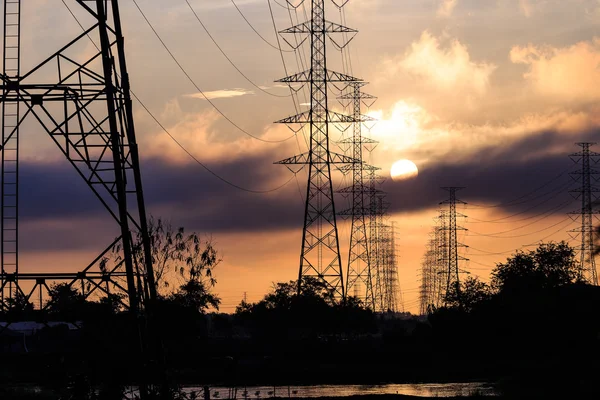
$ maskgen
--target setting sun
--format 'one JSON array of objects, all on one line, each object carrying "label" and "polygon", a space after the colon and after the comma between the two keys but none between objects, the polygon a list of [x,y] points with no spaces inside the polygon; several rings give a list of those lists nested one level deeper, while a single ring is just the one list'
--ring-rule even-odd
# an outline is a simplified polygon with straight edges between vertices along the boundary
[{"label": "setting sun", "polygon": [[418,176],[418,169],[416,165],[412,161],[408,160],[399,160],[393,164],[390,173],[391,176],[394,181],[402,181],[411,179]]}]

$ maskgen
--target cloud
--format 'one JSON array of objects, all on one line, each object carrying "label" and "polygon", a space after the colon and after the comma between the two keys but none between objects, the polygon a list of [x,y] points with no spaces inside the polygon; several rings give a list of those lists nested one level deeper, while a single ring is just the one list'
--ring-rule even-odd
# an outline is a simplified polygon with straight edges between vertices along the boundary
[{"label": "cloud", "polygon": [[600,99],[600,90],[598,86],[600,79],[600,38],[595,38],[590,41],[583,41],[568,47],[536,46],[532,44],[525,46],[516,46],[511,49],[510,59],[513,63],[526,65],[528,69],[524,77],[534,91],[543,96],[547,96],[560,101],[590,102]]},{"label": "cloud", "polygon": [[495,64],[484,62],[476,62],[472,60],[466,46],[456,39],[452,40],[445,48],[440,39],[425,30],[418,41],[413,42],[400,61],[392,62],[392,67],[399,68],[422,80],[426,85],[447,91],[461,90],[478,95],[484,94],[488,89],[491,75],[496,68]]},{"label": "cloud", "polygon": [[442,2],[439,6],[437,10],[437,16],[440,17],[448,17],[452,16],[452,14],[458,2],[458,0],[442,0]]},{"label": "cloud", "polygon": [[483,151],[490,157],[502,152],[505,148],[528,138],[535,137],[541,132],[556,132],[563,140],[532,147],[530,151],[515,156],[521,162],[548,157],[567,152],[572,143],[578,140],[577,136],[582,132],[588,132],[600,126],[600,109],[597,107],[575,112],[556,109],[551,109],[544,113],[529,113],[515,120],[505,123],[470,124],[458,122],[449,122],[443,120],[414,102],[403,100],[398,102],[389,110],[374,110],[368,114],[380,121],[371,129],[372,137],[380,143],[374,151],[374,157],[386,174],[394,161],[403,158],[411,159],[421,167],[434,167],[440,163],[453,164],[461,164],[478,157]]},{"label": "cloud", "polygon": [[239,88],[235,89],[227,89],[212,91],[205,91],[204,96],[200,93],[189,94],[185,96],[187,97],[204,100],[209,99],[209,100],[230,98],[239,97],[249,95],[254,95],[255,92]]},{"label": "cloud", "polygon": [[[277,157],[284,158],[290,154],[295,154],[298,150],[293,139],[278,143],[277,141],[291,137],[293,133],[285,126],[280,124],[271,124],[259,130],[250,133],[264,140],[272,140],[274,143],[265,143],[249,136],[228,124],[216,110],[210,109],[193,112],[185,112],[177,98],[167,103],[161,115],[162,122],[179,144],[150,121],[153,134],[143,136],[140,140],[146,156],[164,159],[174,164],[187,164],[192,162],[191,157],[182,150],[180,145],[192,154],[204,162],[213,162],[240,157],[247,157],[253,155],[261,155],[265,156],[275,147],[278,151],[269,162],[277,161]],[[138,117],[145,121],[149,120],[145,114],[140,113]],[[221,126],[224,122],[228,125]]]},{"label": "cloud", "polygon": [[519,0],[519,6],[520,10],[523,14],[525,16],[528,18],[532,16],[533,10],[532,6],[529,0]]}]

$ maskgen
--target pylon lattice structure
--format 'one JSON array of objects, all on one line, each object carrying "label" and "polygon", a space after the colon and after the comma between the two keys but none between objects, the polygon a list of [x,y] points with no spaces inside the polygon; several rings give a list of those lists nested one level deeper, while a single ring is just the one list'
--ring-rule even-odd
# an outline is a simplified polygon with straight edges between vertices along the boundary
[{"label": "pylon lattice structure", "polygon": [[593,285],[598,285],[598,278],[595,260],[594,229],[594,220],[598,218],[598,210],[594,209],[593,205],[598,199],[598,194],[600,190],[594,185],[598,180],[600,173],[597,169],[593,168],[600,160],[600,154],[592,151],[591,147],[596,144],[587,142],[576,144],[581,147],[581,151],[570,155],[570,158],[581,167],[570,174],[582,187],[570,191],[575,198],[581,201],[581,209],[568,214],[575,220],[579,220],[581,224],[579,228],[569,231],[575,237],[579,236],[581,241],[580,245],[576,248],[579,253],[581,267],[580,272],[580,278],[585,280]]},{"label": "pylon lattice structure", "polygon": [[[362,136],[362,122],[354,122],[353,127],[353,134],[351,138],[343,139],[340,143],[344,145],[349,145],[351,152],[350,156],[356,161],[341,170],[352,175],[352,185],[338,191],[343,194],[351,196],[351,208],[340,212],[339,216],[351,218],[351,230],[348,263],[346,278],[346,294],[356,293],[358,298],[362,300],[368,308],[375,309],[375,297],[373,289],[373,281],[367,236],[367,219],[370,211],[367,205],[368,196],[372,188],[366,184],[365,167],[363,161],[363,147],[375,144],[374,140]],[[341,101],[350,101],[353,111],[353,118],[357,121],[361,120],[361,107],[363,103],[369,108],[377,98],[365,93],[360,89],[367,83],[363,82],[350,83],[353,92],[338,97]]]},{"label": "pylon lattice structure", "polygon": [[357,31],[325,20],[325,0],[312,0],[311,20],[281,31],[280,34],[308,35],[310,39],[311,52],[311,68],[277,81],[291,85],[298,83],[310,84],[310,110],[276,122],[288,124],[308,124],[310,129],[310,143],[308,152],[277,162],[283,165],[308,165],[308,179],[298,284],[298,291],[300,291],[303,276],[311,276],[320,279],[339,297],[344,298],[345,294],[333,187],[331,175],[331,166],[337,164],[352,164],[361,162],[350,157],[332,152],[330,148],[329,125],[333,123],[350,123],[363,122],[372,119],[362,116],[358,119],[329,110],[328,99],[328,85],[333,82],[344,86],[361,80],[344,74],[335,72],[327,69],[326,42],[328,35],[340,34],[346,42],[340,45],[345,46],[348,41],[347,34],[355,35]]},{"label": "pylon lattice structure", "polygon": [[435,307],[439,307],[443,305],[447,280],[447,269],[444,261],[448,259],[447,253],[448,249],[446,245],[447,241],[447,232],[448,210],[440,210],[438,217],[436,219],[436,226],[434,235],[435,249],[434,259],[435,267],[433,298],[433,303]]},{"label": "pylon lattice structure", "polygon": [[395,313],[396,312],[403,312],[404,308],[398,273],[398,258],[399,260],[397,245],[398,241],[397,234],[397,223],[392,220],[389,231],[389,240],[386,241],[388,245],[386,251],[387,254],[384,269],[384,310]]},{"label": "pylon lattice structure", "polygon": [[457,218],[465,218],[466,216],[457,212],[457,204],[468,204],[456,198],[456,192],[462,189],[461,187],[445,187],[443,189],[449,192],[449,198],[439,204],[448,206],[448,210],[442,230],[446,232],[446,239],[443,247],[445,247],[443,262],[446,272],[446,280],[444,290],[445,294],[443,298],[447,298],[448,293],[455,293],[460,304],[462,301],[460,282],[460,273],[465,272],[460,269],[459,261],[467,261],[467,259],[459,255],[459,247],[467,247],[458,241],[458,232],[467,230],[463,227],[457,225]]},{"label": "pylon lattice structure", "polygon": [[[21,0],[4,0],[4,66],[2,78],[2,106],[1,263],[0,288],[2,293],[1,308],[7,308],[6,299],[20,295],[28,301],[35,301],[38,308],[45,309],[44,298],[51,283],[64,283],[73,286],[81,284],[82,295],[86,298],[120,292],[128,294],[122,304],[135,314],[156,296],[138,154],[118,0],[75,1],[93,22],[87,29],[55,53],[25,73],[21,73]],[[89,188],[96,196],[118,228],[118,232],[89,264],[73,267],[64,271],[36,272],[29,266],[19,265],[19,166],[21,125],[28,119],[35,119]],[[140,265],[134,258],[133,232],[140,232],[144,265]],[[89,38],[99,44],[98,51],[82,60],[80,48]],[[114,248],[121,248],[120,261],[106,262]],[[82,227],[83,234],[88,227]]]},{"label": "pylon lattice structure", "polygon": [[425,315],[430,312],[431,308],[438,306],[440,281],[439,274],[439,241],[439,227],[433,227],[430,233],[425,254],[422,260],[421,269],[420,307],[420,314]]}]

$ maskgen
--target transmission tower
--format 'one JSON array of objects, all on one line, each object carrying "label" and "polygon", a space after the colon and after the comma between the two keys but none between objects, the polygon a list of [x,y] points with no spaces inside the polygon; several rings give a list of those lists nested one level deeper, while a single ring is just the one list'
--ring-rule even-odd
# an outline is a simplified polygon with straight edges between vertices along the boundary
[{"label": "transmission tower", "polygon": [[[363,146],[377,143],[373,140],[362,136],[362,122],[355,122],[353,126],[353,134],[351,138],[341,140],[341,144],[349,145],[351,150],[350,157],[358,161],[349,165],[344,171],[352,174],[352,186],[341,189],[339,193],[352,195],[352,207],[339,213],[343,217],[351,217],[351,231],[348,264],[346,278],[346,293],[350,293],[354,289],[358,293],[358,297],[363,300],[368,308],[375,309],[375,300],[367,237],[367,227],[366,220],[369,214],[369,210],[366,206],[367,197],[370,193],[371,187],[365,184],[365,165],[363,161]],[[367,83],[363,82],[356,82],[350,84],[352,92],[339,97],[340,100],[350,101],[353,109],[353,117],[356,121],[360,121],[362,113],[361,107],[363,103],[369,107],[374,103],[376,97],[362,92],[361,88]],[[359,291],[359,286],[363,287],[364,292]]]},{"label": "transmission tower", "polygon": [[462,272],[459,267],[459,261],[467,261],[467,259],[459,255],[458,249],[466,246],[458,241],[458,231],[463,231],[467,229],[457,225],[457,218],[464,218],[465,215],[458,213],[456,208],[458,204],[467,204],[456,197],[456,192],[462,189],[461,187],[446,187],[441,189],[443,189],[449,192],[449,198],[439,204],[448,206],[447,218],[443,230],[447,232],[446,242],[444,246],[447,258],[443,260],[446,265],[446,274],[445,294],[451,293],[454,289],[460,304],[462,302],[461,297],[460,279],[459,274]]},{"label": "transmission tower", "polygon": [[380,267],[381,253],[382,251],[380,237],[381,233],[380,216],[384,204],[381,190],[376,187],[384,182],[384,178],[377,174],[377,171],[381,169],[367,164],[364,169],[367,179],[369,191],[369,233],[367,239],[373,285],[373,290],[375,299],[374,310],[380,310],[382,306],[383,301],[382,272]]},{"label": "transmission tower", "polygon": [[570,191],[575,198],[581,201],[581,209],[568,214],[575,220],[579,219],[582,226],[569,232],[578,234],[581,238],[581,243],[578,248],[581,266],[580,273],[580,278],[585,280],[591,284],[597,286],[598,284],[598,279],[595,261],[594,228],[594,219],[597,218],[598,210],[593,209],[593,205],[598,199],[597,195],[600,191],[594,184],[598,181],[599,171],[593,168],[600,160],[600,154],[589,150],[596,143],[576,143],[581,147],[581,151],[570,155],[570,159],[582,167],[570,174],[577,182],[581,184],[580,188]]},{"label": "transmission tower", "polygon": [[325,20],[325,0],[312,0],[311,20],[281,31],[280,34],[308,35],[310,39],[311,66],[309,70],[287,77],[278,81],[291,85],[298,83],[309,84],[311,94],[309,111],[277,121],[286,124],[308,124],[310,128],[310,144],[308,152],[277,162],[286,166],[297,165],[308,165],[308,179],[298,284],[298,291],[300,291],[303,276],[312,276],[322,280],[339,297],[343,298],[345,294],[333,189],[330,167],[334,164],[353,164],[361,161],[353,158],[330,151],[329,124],[334,123],[352,123],[372,120],[367,117],[356,118],[331,111],[328,104],[328,85],[332,83],[345,84],[361,81],[359,79],[327,69],[327,61],[326,42],[328,35],[342,34],[342,48],[351,40],[346,34],[356,34],[356,30]]},{"label": "transmission tower", "polygon": [[403,303],[398,274],[397,232],[397,223],[392,220],[389,231],[389,238],[387,241],[387,260],[385,266],[385,290],[384,309],[391,312],[403,312]]},{"label": "transmission tower", "polygon": [[442,306],[444,302],[444,298],[447,281],[447,270],[445,262],[448,259],[447,254],[448,247],[447,246],[447,229],[448,211],[444,210],[440,210],[437,218],[436,219],[436,225],[434,237],[435,245],[435,255],[434,259],[435,265],[434,303],[436,307]]},{"label": "transmission tower", "polygon": [[[9,309],[7,299],[20,295],[43,310],[48,306],[43,301],[51,284],[64,283],[72,287],[81,286],[81,293],[86,299],[92,296],[127,293],[122,303],[138,323],[143,309],[148,317],[156,294],[138,153],[118,1],[91,0],[75,0],[92,23],[84,31],[52,55],[25,73],[21,72],[21,0],[4,0],[4,29],[2,89],[2,123],[1,243],[0,304],[2,309]],[[98,199],[118,229],[99,254],[84,266],[66,266],[64,271],[34,272],[31,266],[21,265],[19,255],[19,177],[21,125],[30,119],[39,121],[41,127]],[[82,43],[91,40],[99,47],[92,56],[83,58],[80,51]],[[135,259],[133,237],[137,233],[141,238],[142,265]],[[110,252],[120,248],[120,261],[108,262]],[[139,334],[148,344],[149,337],[140,323],[137,327]],[[85,235],[91,227],[82,225],[81,234]],[[150,351],[145,344],[141,342],[142,352]],[[146,352],[144,363],[151,362]]]}]

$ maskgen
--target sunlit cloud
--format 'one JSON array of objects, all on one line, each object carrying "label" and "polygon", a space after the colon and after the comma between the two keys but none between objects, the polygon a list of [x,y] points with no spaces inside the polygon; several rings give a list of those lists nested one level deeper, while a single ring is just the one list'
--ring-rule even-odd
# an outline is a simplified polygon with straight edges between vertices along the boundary
[{"label": "sunlit cloud", "polygon": [[204,100],[209,99],[209,100],[230,98],[239,97],[249,95],[254,95],[255,92],[239,88],[235,89],[227,89],[212,91],[205,91],[204,96],[200,93],[189,94],[185,96],[187,97]]},{"label": "sunlit cloud", "polygon": [[510,53],[510,58],[513,63],[526,65],[528,69],[524,76],[534,90],[542,96],[549,96],[560,101],[594,101],[600,98],[600,90],[598,86],[600,79],[600,37],[589,41],[580,42],[568,47],[559,48],[550,46],[536,46],[532,44],[523,47],[517,46],[513,47]]},{"label": "sunlit cloud", "polygon": [[533,10],[532,3],[531,5],[530,0],[519,0],[519,6],[520,10],[523,14],[525,16],[528,18],[532,16]]},{"label": "sunlit cloud", "polygon": [[481,95],[485,93],[490,83],[490,77],[496,68],[494,64],[486,62],[477,62],[473,61],[466,46],[456,39],[452,40],[447,46],[443,46],[440,39],[425,31],[418,40],[412,43],[408,51],[398,60],[389,61],[392,71],[402,70],[421,80],[423,84],[436,89],[451,91],[458,89],[474,94]]},{"label": "sunlit cloud", "polygon": [[440,17],[448,17],[452,16],[454,10],[458,2],[458,0],[442,0],[442,2],[439,6],[437,10],[437,16]]},{"label": "sunlit cloud", "polygon": [[[452,162],[459,163],[478,156],[479,152],[495,146],[500,149],[525,138],[530,138],[548,131],[553,131],[566,135],[576,135],[584,131],[600,126],[600,117],[596,116],[598,110],[572,112],[553,110],[546,113],[531,113],[508,123],[488,123],[476,125],[442,120],[419,105],[408,101],[403,100],[398,102],[389,111],[375,110],[368,114],[380,121],[371,129],[372,138],[380,142],[374,153],[382,165],[389,165],[398,158],[408,158],[418,164],[423,166]],[[532,151],[526,156],[532,159],[557,154],[562,154],[569,150],[562,147],[546,146]],[[572,141],[566,141],[568,146]]]}]

